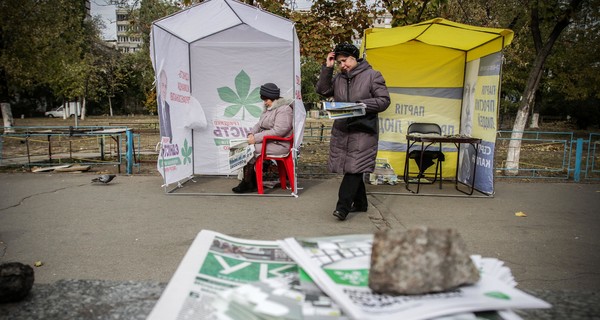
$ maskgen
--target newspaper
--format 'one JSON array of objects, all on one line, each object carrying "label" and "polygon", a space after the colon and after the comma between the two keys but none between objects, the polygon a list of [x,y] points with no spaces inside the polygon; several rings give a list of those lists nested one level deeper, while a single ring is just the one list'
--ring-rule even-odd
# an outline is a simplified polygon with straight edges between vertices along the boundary
[{"label": "newspaper", "polygon": [[337,119],[353,117],[361,116],[366,114],[366,106],[364,103],[342,102],[332,102],[324,101],[323,104],[323,108],[327,113],[328,117],[331,119]]},{"label": "newspaper", "polygon": [[442,135],[437,133],[424,133],[414,132],[409,134],[410,136],[419,137],[426,137],[437,138],[442,137]]},{"label": "newspaper", "polygon": [[[337,303],[351,319],[429,319],[446,315],[477,311],[528,308],[550,308],[549,304],[517,289],[498,278],[498,271],[490,270],[489,261],[476,257],[472,258],[481,271],[481,280],[475,285],[465,286],[451,291],[421,295],[397,296],[378,294],[368,288],[368,276],[373,235],[347,235],[345,236],[310,238],[287,238],[279,242],[284,251],[297,262],[323,291]],[[495,264],[492,267],[503,270],[501,265]]]},{"label": "newspaper", "polygon": [[239,239],[215,232],[206,230],[202,230],[196,237],[158,301],[147,319],[154,320],[217,319],[218,310],[216,304],[218,294],[244,284],[281,276],[290,273],[297,273],[297,264],[273,241],[266,241]]},{"label": "newspaper", "polygon": [[244,285],[219,294],[216,302],[218,319],[225,320],[268,319],[321,320],[347,320],[348,318],[343,315],[340,307],[315,286],[311,292],[306,291],[298,277],[300,273],[289,273],[284,276],[260,281]]},{"label": "newspaper", "polygon": [[[270,241],[242,239],[203,229],[197,236],[147,319],[151,320],[216,319],[222,320],[275,319],[340,320],[365,318],[351,315],[340,302],[345,299],[344,295],[332,296],[325,292],[325,288],[283,250],[287,243],[299,243],[288,239],[281,241]],[[516,320],[521,319],[511,310],[494,311],[497,307],[533,305],[526,294],[517,295],[498,285],[493,289],[490,300],[495,300],[503,294],[509,295],[519,303],[507,304],[483,303],[475,299],[472,303],[490,307],[486,313],[471,313],[482,308],[466,307],[452,299],[458,293],[440,294],[435,298],[423,296],[390,298],[381,296],[382,300],[375,300],[373,294],[366,294],[365,288],[354,288],[365,292],[363,302],[369,302],[370,312],[366,318],[381,319],[397,319],[400,315],[404,319],[425,319],[428,315],[435,314],[434,320],[467,320],[474,319]],[[323,245],[330,247],[332,243],[363,258],[370,255],[370,249],[363,246],[372,241],[372,235],[357,235],[338,238],[315,238],[317,249]],[[496,259],[473,256],[473,260],[483,275],[503,281],[505,286],[516,285],[509,269]],[[338,274],[347,281],[361,280],[360,274],[350,270],[361,270],[362,265],[344,269],[346,275]],[[389,310],[388,304],[399,304],[403,310]],[[352,246],[341,245],[332,239],[344,239],[344,243]],[[465,294],[463,299],[471,299],[471,295]],[[547,304],[542,302],[533,307]],[[329,255],[334,252],[327,250]]]},{"label": "newspaper", "polygon": [[385,184],[394,185],[398,184],[398,177],[392,167],[388,160],[384,158],[376,158],[375,168],[373,172],[368,174],[368,182],[373,185],[380,185]]},{"label": "newspaper", "polygon": [[247,139],[229,139],[229,163],[231,172],[235,171],[243,167],[251,160],[254,155],[254,145],[249,145]]}]

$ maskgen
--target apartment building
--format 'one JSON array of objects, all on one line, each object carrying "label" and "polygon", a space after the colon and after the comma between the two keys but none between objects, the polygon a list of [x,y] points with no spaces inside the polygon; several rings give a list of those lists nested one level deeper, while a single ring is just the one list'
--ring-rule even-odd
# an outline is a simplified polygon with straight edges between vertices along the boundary
[{"label": "apartment building", "polygon": [[133,30],[130,21],[130,16],[131,12],[129,8],[116,8],[116,17],[117,37],[116,46],[118,50],[124,53],[132,53],[141,50],[142,45],[142,41],[141,34],[135,30]]}]

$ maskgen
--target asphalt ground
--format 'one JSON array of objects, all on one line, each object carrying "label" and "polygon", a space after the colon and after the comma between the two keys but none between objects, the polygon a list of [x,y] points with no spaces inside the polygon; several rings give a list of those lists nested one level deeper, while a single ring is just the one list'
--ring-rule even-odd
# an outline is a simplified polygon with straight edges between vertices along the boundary
[{"label": "asphalt ground", "polygon": [[[589,310],[580,319],[595,318],[588,312],[599,300],[595,293],[600,289],[600,184],[560,182],[536,182],[522,183],[496,181],[494,195],[490,197],[476,193],[471,197],[462,197],[449,182],[441,190],[431,185],[422,187],[420,195],[410,195],[403,186],[368,186],[370,207],[366,213],[351,214],[346,221],[339,221],[331,215],[335,205],[340,178],[324,179],[300,179],[298,197],[289,196],[289,191],[278,189],[267,190],[267,196],[233,196],[230,189],[238,183],[233,178],[213,177],[198,177],[169,193],[162,185],[162,177],[154,175],[120,175],[108,185],[90,183],[93,173],[2,173],[0,177],[0,263],[16,261],[31,265],[40,260],[43,265],[35,268],[35,283],[41,291],[54,285],[61,286],[72,279],[103,286],[107,283],[150,283],[156,296],[156,285],[168,282],[199,230],[207,229],[242,238],[273,240],[294,236],[321,236],[358,233],[371,233],[379,229],[404,229],[416,226],[456,228],[465,240],[471,253],[501,259],[511,269],[520,289],[547,295],[550,300],[562,301],[565,292],[572,292],[581,301],[572,308]],[[4,310],[21,310],[17,304]],[[30,313],[14,317],[36,317]],[[525,217],[516,216],[518,212],[525,213]],[[28,307],[35,310],[36,304]]]}]

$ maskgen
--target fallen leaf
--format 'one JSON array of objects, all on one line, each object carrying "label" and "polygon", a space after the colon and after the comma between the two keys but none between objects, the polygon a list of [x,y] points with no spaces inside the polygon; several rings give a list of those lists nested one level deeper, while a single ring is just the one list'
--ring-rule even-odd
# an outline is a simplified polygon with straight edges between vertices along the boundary
[{"label": "fallen leaf", "polygon": [[41,267],[43,264],[43,262],[41,261],[36,261],[34,264],[35,267]]},{"label": "fallen leaf", "polygon": [[520,212],[516,212],[515,215],[515,216],[520,217],[527,217],[527,216],[524,212],[518,211]]}]

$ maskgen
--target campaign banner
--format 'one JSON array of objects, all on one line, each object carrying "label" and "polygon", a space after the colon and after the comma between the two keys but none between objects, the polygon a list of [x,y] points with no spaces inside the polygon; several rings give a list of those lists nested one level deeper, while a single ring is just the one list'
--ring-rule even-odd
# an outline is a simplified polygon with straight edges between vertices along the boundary
[{"label": "campaign banner", "polygon": [[461,118],[460,134],[483,139],[476,156],[474,147],[466,146],[461,149],[459,157],[458,180],[469,185],[474,179],[474,188],[488,194],[493,193],[494,159],[495,142],[497,129],[497,121],[499,102],[500,78],[502,54],[498,52],[469,62],[466,66],[465,82]]},{"label": "campaign banner", "polygon": [[[153,33],[154,38],[160,38],[160,41],[155,41],[153,65],[156,73],[157,99],[157,111],[159,116],[160,134],[161,138],[157,165],[157,169],[163,177],[166,185],[179,181],[193,174],[192,159],[192,137],[188,128],[190,125],[199,126],[206,125],[206,121],[198,101],[192,98],[190,94],[190,83],[189,60],[186,54],[187,48],[186,43],[159,30]],[[190,114],[196,115],[194,124],[189,123]]]},{"label": "campaign banner", "polygon": [[[379,114],[379,135],[378,158],[386,158],[398,174],[403,174],[405,162],[405,154],[407,146],[406,136],[409,125],[415,122],[435,123],[441,126],[442,135],[451,135],[458,134],[459,130],[460,108],[462,88],[388,88],[391,99],[391,104],[385,112]],[[443,151],[446,155],[446,160],[443,164],[443,176],[450,177],[455,176],[456,150],[455,145],[447,144],[443,146]],[[415,162],[411,164],[417,166]]]}]

